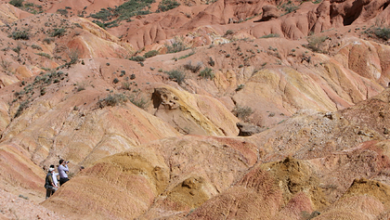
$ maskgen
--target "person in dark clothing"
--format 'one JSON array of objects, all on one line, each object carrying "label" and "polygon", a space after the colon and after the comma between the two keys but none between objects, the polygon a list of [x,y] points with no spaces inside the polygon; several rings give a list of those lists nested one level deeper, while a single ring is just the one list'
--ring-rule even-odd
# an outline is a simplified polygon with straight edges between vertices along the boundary
[{"label": "person in dark clothing", "polygon": [[46,199],[48,199],[51,195],[55,193],[57,189],[57,187],[54,182],[53,179],[53,173],[55,169],[52,166],[49,170],[45,179],[46,196]]},{"label": "person in dark clothing", "polygon": [[69,179],[67,173],[68,171],[69,173],[68,165],[67,165],[69,161],[65,161],[62,159],[60,159],[59,162],[60,165],[58,167],[58,171],[60,178],[60,186],[61,186],[68,181],[69,181]]}]

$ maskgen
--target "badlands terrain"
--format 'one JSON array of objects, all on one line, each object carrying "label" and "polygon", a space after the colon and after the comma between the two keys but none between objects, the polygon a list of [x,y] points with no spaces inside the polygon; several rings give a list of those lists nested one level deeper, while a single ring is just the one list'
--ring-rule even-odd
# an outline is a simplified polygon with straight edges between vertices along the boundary
[{"label": "badlands terrain", "polygon": [[[149,0],[2,0],[0,7],[0,219],[203,219],[326,220],[330,219],[377,220],[390,220],[390,82],[390,0]],[[45,201],[44,179],[50,164],[57,164],[60,157],[70,161],[70,180],[51,197]]]}]

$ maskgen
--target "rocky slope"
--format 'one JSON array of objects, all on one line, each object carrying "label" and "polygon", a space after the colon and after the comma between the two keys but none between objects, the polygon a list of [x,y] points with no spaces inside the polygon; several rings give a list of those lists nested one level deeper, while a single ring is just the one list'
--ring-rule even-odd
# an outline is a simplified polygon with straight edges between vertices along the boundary
[{"label": "rocky slope", "polygon": [[[0,176],[1,202],[8,206],[0,212],[0,219],[24,218],[51,219],[54,215],[59,219],[297,219],[388,219],[390,215],[389,102],[390,62],[388,1],[380,0],[363,2],[354,0],[313,2],[283,1],[179,1],[180,6],[167,10],[160,7],[166,1],[26,1],[19,5],[13,1],[11,5],[4,1],[0,6],[0,67]],[[57,164],[60,157],[69,160],[71,180],[49,199],[45,200],[44,178],[49,164]],[[28,201],[20,200],[27,206],[37,208],[38,212],[25,213],[14,211],[21,205],[12,202],[17,195],[28,196]],[[79,171],[80,165],[87,168]]]}]

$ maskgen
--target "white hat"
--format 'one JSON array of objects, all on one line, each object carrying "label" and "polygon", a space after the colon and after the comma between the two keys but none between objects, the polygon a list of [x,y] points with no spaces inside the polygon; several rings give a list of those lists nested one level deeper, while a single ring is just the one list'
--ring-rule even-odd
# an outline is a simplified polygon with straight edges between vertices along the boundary
[{"label": "white hat", "polygon": [[55,168],[49,168],[49,170],[50,172],[55,170]]}]

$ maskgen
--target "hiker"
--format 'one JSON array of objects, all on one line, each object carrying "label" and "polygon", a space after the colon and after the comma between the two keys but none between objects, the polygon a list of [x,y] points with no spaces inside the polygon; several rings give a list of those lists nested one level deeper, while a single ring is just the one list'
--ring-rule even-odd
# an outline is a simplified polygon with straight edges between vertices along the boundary
[{"label": "hiker", "polygon": [[69,179],[67,173],[68,171],[69,173],[68,165],[66,165],[70,162],[69,161],[65,161],[62,159],[60,159],[59,162],[58,171],[60,178],[60,186],[61,186],[68,181],[69,181]]},{"label": "hiker", "polygon": [[55,167],[54,165],[50,165],[50,168],[53,168],[54,170],[52,173],[52,177],[54,185],[58,188],[59,186],[58,180],[58,176],[59,174],[55,172]]},{"label": "hiker", "polygon": [[46,177],[45,180],[46,195],[46,199],[48,199],[55,191],[56,193],[57,187],[54,183],[52,175],[55,169],[53,164],[53,167],[50,167]]}]

